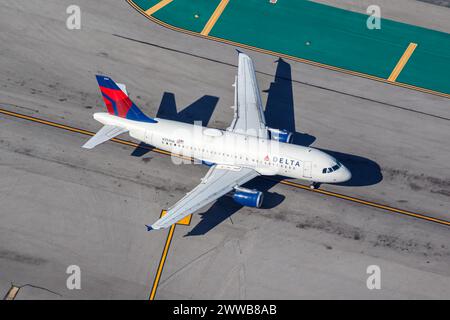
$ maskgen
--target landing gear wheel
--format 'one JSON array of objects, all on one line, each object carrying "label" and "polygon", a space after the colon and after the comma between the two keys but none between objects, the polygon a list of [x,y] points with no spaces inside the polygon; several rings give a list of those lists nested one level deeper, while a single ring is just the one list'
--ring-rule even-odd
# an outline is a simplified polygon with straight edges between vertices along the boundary
[{"label": "landing gear wheel", "polygon": [[320,183],[313,182],[310,184],[310,188],[314,190],[315,189],[319,188],[320,187]]}]

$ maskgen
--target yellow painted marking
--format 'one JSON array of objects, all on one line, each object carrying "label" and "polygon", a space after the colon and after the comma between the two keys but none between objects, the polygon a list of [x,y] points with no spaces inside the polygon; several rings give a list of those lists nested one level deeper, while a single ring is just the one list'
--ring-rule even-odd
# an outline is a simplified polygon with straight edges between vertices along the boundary
[{"label": "yellow painted marking", "polygon": [[18,292],[20,288],[18,287],[13,285],[9,290],[4,299],[5,300],[14,300],[17,295]]},{"label": "yellow painted marking", "polygon": [[388,81],[395,82],[397,78],[410,58],[417,46],[417,44],[415,43],[410,43],[395,67],[388,79]]},{"label": "yellow painted marking", "polygon": [[[448,221],[396,208],[360,199],[321,189],[312,189],[305,185],[285,180],[279,181],[270,177],[265,177],[265,179],[277,181],[282,184],[330,196],[377,208],[433,222],[443,225],[450,226],[450,221]],[[11,116],[35,122],[70,131],[92,136],[95,134],[89,131],[76,128],[41,119],[2,109],[0,109],[0,113]],[[157,271],[152,288],[149,299],[154,300],[162,272],[167,256],[173,236],[176,224],[175,224],[170,227],[168,235]],[[171,155],[186,159],[190,159],[189,157],[173,154],[169,152],[155,148],[142,147],[161,154]],[[111,141],[121,144],[136,147],[140,146],[138,145],[139,144],[124,140],[115,138]],[[192,215],[190,215],[179,221],[177,224],[189,224]],[[165,214],[163,209],[161,216]],[[183,221],[189,218],[189,222]]]},{"label": "yellow painted marking", "polygon": [[450,221],[448,221],[416,213],[401,209],[396,208],[386,205],[376,203],[337,193],[321,189],[312,189],[308,186],[303,185],[285,180],[283,180],[279,183],[307,190],[326,195],[331,196],[342,199],[373,207],[405,215],[421,219],[438,223],[444,225],[450,226]]},{"label": "yellow painted marking", "polygon": [[173,236],[176,224],[174,224],[170,227],[169,231],[164,248],[157,271],[153,284],[149,299],[150,300],[154,300],[159,282],[167,256]]},{"label": "yellow painted marking", "polygon": [[[177,225],[190,225],[192,214],[188,216],[187,216],[171,226],[166,241],[158,267],[157,272],[155,276],[152,288],[150,295],[149,300],[154,300],[159,283],[163,269],[167,256],[173,236],[176,224]],[[164,216],[167,212],[166,210],[162,210],[160,216],[160,218]]]},{"label": "yellow painted marking", "polygon": [[[343,199],[362,204],[393,212],[402,214],[438,223],[443,225],[450,226],[450,221],[434,218],[429,216],[400,209],[352,197],[321,189],[312,189],[308,186],[285,180],[279,181],[279,183],[310,191]],[[19,118],[51,126],[70,131],[92,136],[95,134],[89,131],[76,128],[41,119],[2,109],[0,109],[0,113]],[[185,156],[168,152],[160,149],[147,147],[141,147],[157,153],[182,158],[188,160],[192,160],[192,158]],[[121,144],[134,147],[138,147],[138,144],[130,141],[115,138],[110,140],[112,141]],[[269,180],[275,180],[275,179],[268,177],[264,177]]]},{"label": "yellow painted marking", "polygon": [[[191,214],[187,216],[178,221],[176,224],[181,225],[185,225],[189,226],[191,221],[192,215],[193,214]],[[161,213],[160,218],[164,216],[167,212],[166,210],[162,210]]]},{"label": "yellow painted marking", "polygon": [[230,0],[222,0],[219,4],[210,18],[206,24],[203,30],[202,29],[201,35],[207,36],[210,32],[223,12],[229,1]]},{"label": "yellow painted marking", "polygon": [[173,1],[174,0],[163,0],[161,1],[144,12],[147,13],[145,14],[152,15],[153,14]]},{"label": "yellow painted marking", "polygon": [[[0,113],[30,121],[43,124],[61,129],[78,133],[86,135],[91,136],[95,135],[95,133],[90,131],[80,129],[50,121],[45,120],[38,118],[22,114],[9,111],[8,110],[0,109]],[[156,148],[143,147],[136,143],[129,141],[117,138],[110,139],[110,140],[117,143],[134,147],[138,147],[152,151],[154,151],[161,154],[177,156],[180,158],[187,160],[191,160],[192,158],[181,155],[176,155],[171,153],[167,151]]]},{"label": "yellow painted marking", "polygon": [[[422,214],[415,213],[400,209],[356,198],[321,189],[310,189],[309,186],[304,185],[285,180],[279,181],[279,182],[279,183],[310,191],[343,199],[374,207],[393,212],[399,213],[434,222],[445,225],[450,226],[450,221],[448,221],[430,217]],[[93,136],[95,133],[45,120],[2,109],[0,109],[0,113],[23,119],[29,120],[35,122],[44,124],[62,129],[87,135]],[[144,149],[148,149],[157,153],[162,154],[179,157],[180,158],[192,160],[192,159],[186,156],[171,153],[161,149],[144,147]],[[138,144],[130,141],[115,138],[110,140],[120,144],[136,147],[140,146]],[[267,177],[265,179],[274,180],[273,178]]]},{"label": "yellow painted marking", "polygon": [[297,57],[282,53],[256,47],[233,41],[207,35],[203,35],[199,33],[173,26],[145,13],[142,9],[131,0],[126,0],[131,6],[141,14],[153,22],[172,30],[175,31],[219,42],[266,54],[310,65],[359,77],[400,87],[411,90],[442,97],[445,98],[450,99],[450,94],[445,93],[408,84],[399,82],[392,82],[387,79],[359,72],[341,68],[330,65],[324,64],[310,60]]},{"label": "yellow painted marking", "polygon": [[185,217],[176,223],[181,225],[185,225],[189,226],[191,221],[192,215],[192,214]]}]

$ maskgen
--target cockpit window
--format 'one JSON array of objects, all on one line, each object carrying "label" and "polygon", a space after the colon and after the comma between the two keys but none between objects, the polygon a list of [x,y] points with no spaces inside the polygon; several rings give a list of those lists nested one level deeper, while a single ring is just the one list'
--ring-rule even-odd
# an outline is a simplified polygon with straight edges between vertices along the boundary
[{"label": "cockpit window", "polygon": [[342,165],[341,163],[337,162],[335,166],[327,168],[323,168],[322,173],[324,174],[333,172],[339,169]]}]

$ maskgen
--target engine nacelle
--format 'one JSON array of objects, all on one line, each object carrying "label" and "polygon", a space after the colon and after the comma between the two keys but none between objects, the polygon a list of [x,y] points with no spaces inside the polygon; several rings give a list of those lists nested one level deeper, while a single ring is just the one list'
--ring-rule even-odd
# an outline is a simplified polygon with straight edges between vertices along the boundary
[{"label": "engine nacelle", "polygon": [[292,133],[286,130],[282,129],[267,128],[269,129],[270,135],[271,140],[273,140],[286,143],[290,143],[292,140]]},{"label": "engine nacelle", "polygon": [[257,208],[261,207],[263,199],[263,193],[259,191],[245,188],[237,187],[233,195],[233,200],[240,204],[244,206],[252,207],[256,207]]}]

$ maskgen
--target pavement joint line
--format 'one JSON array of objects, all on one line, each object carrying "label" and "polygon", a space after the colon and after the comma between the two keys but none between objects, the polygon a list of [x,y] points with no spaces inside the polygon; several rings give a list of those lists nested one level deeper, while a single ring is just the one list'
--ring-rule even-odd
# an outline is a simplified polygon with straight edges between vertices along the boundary
[{"label": "pavement joint line", "polygon": [[410,43],[395,67],[390,75],[388,79],[388,81],[395,82],[398,77],[408,61],[418,45],[415,43]]},{"label": "pavement joint line", "polygon": [[21,288],[13,285],[11,285],[11,286],[4,298],[4,300],[14,300],[16,297],[20,289]]},{"label": "pavement joint line", "polygon": [[131,0],[126,0],[132,7],[146,18],[159,25],[165,27],[174,31],[183,33],[213,41],[239,47],[257,52],[298,62],[329,70],[363,78],[399,87],[445,98],[450,99],[450,94],[420,87],[417,86],[395,81],[395,82],[379,77],[364,73],[333,66],[310,60],[293,56],[286,54],[256,47],[237,42],[199,33],[173,26],[145,13],[142,9]]},{"label": "pavement joint line", "polygon": [[[309,186],[285,180],[279,180],[269,177],[263,177],[267,180],[277,181],[281,184],[287,185],[317,193],[330,196],[373,207],[396,213],[405,215],[437,223],[443,225],[450,226],[450,221],[445,220],[397,208],[353,197],[322,189],[311,189]],[[73,132],[80,133],[86,135],[93,136],[95,133],[88,131],[61,124],[14,112],[13,112],[0,108],[0,114],[3,114],[35,122],[62,129]],[[163,150],[149,146],[142,146],[137,143],[117,138],[113,138],[111,141],[121,144],[146,149],[161,154],[178,157],[184,159],[192,161],[193,159],[184,155],[176,154]]]},{"label": "pavement joint line", "polygon": [[201,35],[207,36],[210,32],[225,9],[229,1],[230,0],[221,0],[221,1],[213,13],[201,32]]},{"label": "pavement joint line", "polygon": [[151,15],[155,13],[173,1],[174,0],[163,0],[158,3],[145,11],[146,14]]}]

